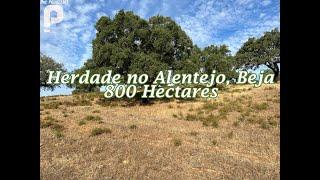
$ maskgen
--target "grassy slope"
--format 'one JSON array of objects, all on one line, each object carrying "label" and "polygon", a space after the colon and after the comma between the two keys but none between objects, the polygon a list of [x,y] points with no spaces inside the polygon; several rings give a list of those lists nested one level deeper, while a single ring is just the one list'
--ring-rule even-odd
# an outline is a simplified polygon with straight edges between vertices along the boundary
[{"label": "grassy slope", "polygon": [[[209,179],[279,179],[279,143],[280,139],[279,124],[279,84],[265,85],[259,88],[251,88],[251,86],[236,86],[231,88],[226,92],[221,92],[217,100],[198,100],[194,102],[186,102],[172,101],[152,104],[147,106],[136,105],[127,107],[117,106],[102,106],[95,104],[96,98],[91,98],[91,105],[85,106],[88,102],[82,99],[85,103],[69,103],[79,98],[70,96],[50,97],[42,98],[41,105],[41,178],[46,179],[122,179],[129,177],[136,179]],[[200,119],[211,115],[218,117],[218,127],[204,126]]]}]

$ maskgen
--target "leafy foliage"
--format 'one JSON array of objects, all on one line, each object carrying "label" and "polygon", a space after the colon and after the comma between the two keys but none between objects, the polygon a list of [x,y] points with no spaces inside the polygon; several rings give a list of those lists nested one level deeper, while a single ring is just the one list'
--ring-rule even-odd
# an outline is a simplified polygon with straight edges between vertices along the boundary
[{"label": "leafy foliage", "polygon": [[253,69],[257,68],[261,65],[265,65],[272,70],[275,75],[275,81],[279,75],[279,71],[280,71],[278,64],[280,64],[280,30],[276,29],[271,30],[273,31],[267,32],[261,37],[257,39],[255,38],[249,38],[239,50],[236,54],[236,62],[238,67],[243,67],[249,69],[253,68]]},{"label": "leafy foliage", "polygon": [[[104,68],[95,68],[94,63],[92,59],[89,59],[82,67],[74,71],[73,73],[78,74],[85,74],[86,69],[87,70],[90,70],[93,74],[98,73],[96,74],[101,74],[106,73],[108,69]],[[80,84],[79,81],[75,81],[75,84],[68,84],[68,87],[76,87],[76,89],[72,92],[75,93],[92,92],[97,92],[101,89],[95,84]]]},{"label": "leafy foliage", "polygon": [[[120,10],[113,19],[104,16],[99,19],[96,24],[95,27],[97,31],[96,37],[93,41],[93,57],[81,68],[75,71],[79,73],[89,69],[95,73],[102,73],[107,70],[111,70],[115,73],[122,74],[125,81],[128,73],[137,73],[138,75],[144,73],[148,74],[150,82],[154,79],[157,73],[161,70],[171,69],[176,70],[186,70],[184,65],[191,65],[187,67],[192,67],[196,59],[188,59],[192,52],[193,45],[191,40],[181,28],[170,17],[157,16],[151,17],[148,21],[143,19],[129,11],[127,12]],[[77,84],[76,87],[78,91],[92,91],[95,87],[88,85],[81,85]]]},{"label": "leafy foliage", "polygon": [[41,53],[40,54],[40,88],[42,88],[46,90],[48,89],[51,90],[55,90],[53,89],[59,86],[59,84],[47,84],[48,78],[49,78],[49,74],[48,71],[50,70],[55,71],[59,71],[66,72],[65,67],[64,69],[63,64],[58,63],[50,57],[47,56]]},{"label": "leafy foliage", "polygon": [[219,73],[223,73],[224,74],[230,79],[235,77],[236,73],[234,69],[234,60],[230,53],[230,51],[226,45],[217,46],[213,45],[212,45],[205,48],[202,54],[201,60],[204,62],[204,72],[210,74],[214,70],[215,70]]}]

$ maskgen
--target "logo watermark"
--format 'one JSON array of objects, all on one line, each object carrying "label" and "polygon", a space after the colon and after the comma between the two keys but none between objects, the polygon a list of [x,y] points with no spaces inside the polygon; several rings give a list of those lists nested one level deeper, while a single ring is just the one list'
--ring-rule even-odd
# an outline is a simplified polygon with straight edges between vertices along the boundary
[{"label": "logo watermark", "polygon": [[51,25],[60,23],[63,20],[64,16],[63,9],[62,5],[64,5],[68,4],[68,0],[41,0],[39,4],[46,5],[44,9],[44,32],[51,32],[51,28],[50,30]]}]

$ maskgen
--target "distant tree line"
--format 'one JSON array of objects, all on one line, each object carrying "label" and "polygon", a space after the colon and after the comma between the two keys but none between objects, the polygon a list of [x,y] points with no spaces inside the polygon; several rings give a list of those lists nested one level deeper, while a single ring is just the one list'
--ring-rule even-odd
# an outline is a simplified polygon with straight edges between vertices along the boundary
[{"label": "distant tree line", "polygon": [[[230,79],[234,79],[238,76],[236,70],[243,69],[255,69],[262,65],[266,65],[274,74],[277,81],[280,71],[279,67],[280,61],[280,31],[277,29],[267,32],[260,38],[249,38],[233,57],[226,45],[217,46],[211,45],[202,49],[193,44],[191,39],[175,21],[168,17],[158,15],[152,17],[148,20],[143,19],[129,11],[120,10],[113,19],[103,16],[95,23],[95,29],[97,30],[96,37],[92,42],[93,52],[92,58],[87,60],[81,68],[75,70],[73,73],[82,73],[86,70],[91,70],[91,72],[104,74],[109,70],[122,75],[125,82],[128,73],[144,74],[148,74],[151,83],[160,70],[172,70],[178,73],[193,73],[197,72],[210,74],[214,70],[224,74]],[[45,71],[49,69],[54,70],[65,70],[61,64],[56,63],[50,58],[44,55],[40,55],[41,66],[40,69],[41,78],[40,86],[46,88],[52,89],[56,86],[49,86],[44,82],[46,79]],[[87,85],[75,84],[70,86],[81,92],[88,92],[97,90],[97,85]]]}]

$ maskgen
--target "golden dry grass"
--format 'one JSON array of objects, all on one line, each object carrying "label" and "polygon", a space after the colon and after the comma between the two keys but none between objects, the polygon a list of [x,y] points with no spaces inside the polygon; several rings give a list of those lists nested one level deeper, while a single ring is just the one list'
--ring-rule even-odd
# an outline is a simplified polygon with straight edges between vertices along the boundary
[{"label": "golden dry grass", "polygon": [[[40,149],[41,153],[41,178],[53,180],[62,179],[279,179],[280,158],[279,145],[280,138],[279,83],[255,88],[247,85],[241,86],[233,86],[224,92],[220,93],[218,98],[214,100],[181,101],[159,102],[147,106],[139,105],[125,107],[119,106],[101,106],[96,103],[97,99],[90,97],[91,105],[70,103],[64,102],[73,102],[78,97],[70,96],[46,97],[41,99],[41,124],[46,123],[47,119],[55,118],[54,123],[64,127],[58,134],[52,128],[44,126],[40,129],[41,133]],[[206,117],[211,115],[219,117],[217,127],[205,126],[200,117]],[[110,129],[110,132],[92,136],[92,129]],[[93,116],[98,121],[92,120],[87,116]],[[48,104],[55,102],[53,106],[42,104]],[[184,119],[189,114],[189,120]]]}]

